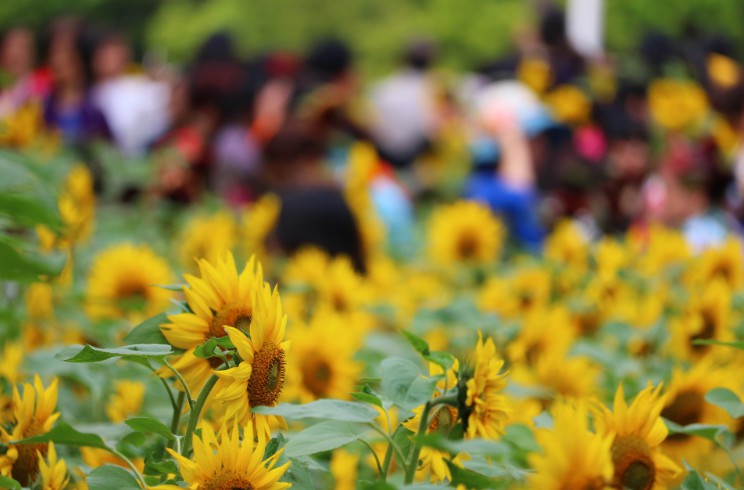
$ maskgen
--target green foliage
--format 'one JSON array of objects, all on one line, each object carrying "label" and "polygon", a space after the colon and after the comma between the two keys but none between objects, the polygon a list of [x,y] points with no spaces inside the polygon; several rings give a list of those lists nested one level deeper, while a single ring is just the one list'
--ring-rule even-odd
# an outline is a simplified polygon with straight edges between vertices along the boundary
[{"label": "green foliage", "polygon": [[110,490],[131,489],[136,490],[141,489],[137,481],[130,472],[120,467],[111,465],[104,465],[93,470],[87,477],[87,483],[90,490]]},{"label": "green foliage", "polygon": [[314,419],[319,420],[333,420],[341,422],[372,422],[379,414],[376,410],[364,404],[359,403],[328,399],[322,399],[306,404],[300,405],[288,404],[284,403],[273,407],[263,406],[253,407],[252,412],[260,414],[275,415],[282,416],[290,420]]}]

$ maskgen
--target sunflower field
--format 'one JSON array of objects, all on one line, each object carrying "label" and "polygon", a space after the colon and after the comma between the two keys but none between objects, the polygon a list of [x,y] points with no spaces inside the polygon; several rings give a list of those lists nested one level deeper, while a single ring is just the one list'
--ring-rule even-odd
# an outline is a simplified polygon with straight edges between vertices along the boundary
[{"label": "sunflower field", "polygon": [[308,248],[285,258],[266,245],[282,202],[270,194],[238,214],[209,201],[184,211],[146,197],[127,207],[106,197],[112,189],[97,189],[89,168],[71,157],[42,150],[31,153],[0,152],[0,487],[14,489],[282,489],[510,488],[561,489],[742,489],[744,454],[744,263],[735,238],[695,256],[679,233],[663,228],[590,242],[574,224],[564,223],[553,232],[540,255],[512,248],[505,227],[483,205],[467,201],[443,202],[419,213],[416,250],[394,255],[384,252],[380,229],[361,185],[352,177],[346,195],[364,233],[368,268],[363,275],[346,259]]}]

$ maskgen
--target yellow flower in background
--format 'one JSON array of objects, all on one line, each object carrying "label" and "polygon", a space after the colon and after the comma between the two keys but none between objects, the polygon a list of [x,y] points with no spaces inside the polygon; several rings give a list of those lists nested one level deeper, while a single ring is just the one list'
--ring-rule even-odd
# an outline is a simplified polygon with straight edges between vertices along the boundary
[{"label": "yellow flower in background", "polygon": [[695,340],[716,340],[726,342],[734,340],[731,312],[731,292],[723,279],[718,278],[703,287],[702,291],[696,291],[689,299],[683,312],[677,317],[670,321],[670,328],[669,352],[672,356],[687,360],[697,360],[711,351],[712,347],[703,345],[693,345]]},{"label": "yellow flower in background", "polygon": [[222,371],[214,372],[221,378],[213,392],[213,398],[220,402],[226,420],[236,419],[241,425],[253,422],[260,437],[268,436],[273,425],[284,426],[283,418],[272,415],[255,414],[251,411],[251,407],[276,405],[284,389],[286,370],[286,356],[290,343],[284,340],[287,319],[283,312],[279,295],[276,289],[272,292],[267,283],[257,296],[258,300],[249,329],[250,337],[242,330],[231,327],[224,327],[242,360],[238,366]]},{"label": "yellow flower in background", "polygon": [[489,208],[479,202],[463,200],[450,204],[440,206],[433,212],[428,225],[428,238],[429,256],[435,261],[443,265],[460,265],[464,264],[481,265],[492,262],[500,255],[505,238],[505,230],[500,220],[493,215]]},{"label": "yellow flower in background", "polygon": [[543,94],[551,84],[553,79],[551,69],[548,63],[540,58],[529,57],[523,59],[517,68],[517,79],[527,86],[539,95]]},{"label": "yellow flower in background", "polygon": [[31,101],[24,104],[8,117],[0,119],[0,146],[7,147],[20,148],[27,147],[34,143],[42,133],[44,128],[43,109],[40,101]]},{"label": "yellow flower in background", "polygon": [[106,407],[106,413],[109,419],[115,423],[121,423],[133,416],[138,414],[141,408],[145,393],[145,384],[137,381],[123,380],[117,380],[114,384],[115,392],[112,394]]},{"label": "yellow flower in background", "polygon": [[480,310],[494,312],[508,319],[522,318],[534,311],[544,308],[549,303],[552,287],[552,278],[550,272],[544,267],[530,266],[516,270],[513,275],[506,277],[497,276],[489,278],[482,288],[478,299]]},{"label": "yellow flower in background", "polygon": [[[80,450],[82,459],[84,464],[92,468],[96,468],[105,465],[113,465],[128,469],[130,468],[124,460],[104,449],[85,447],[81,447]],[[144,458],[132,458],[131,462],[141,473],[144,469]]]},{"label": "yellow flower in background", "polygon": [[189,270],[195,269],[197,259],[202,259],[212,262],[219,260],[226,252],[234,249],[237,239],[237,228],[231,214],[224,209],[210,215],[193,217],[186,225],[181,232],[178,238],[180,263]]},{"label": "yellow flower in background", "polygon": [[692,251],[683,234],[676,230],[653,224],[648,231],[648,235],[646,240],[635,239],[636,235],[629,233],[630,245],[633,252],[638,258],[638,270],[649,277],[656,277],[663,271],[673,266],[678,266],[687,262],[692,256]]},{"label": "yellow flower in background", "polygon": [[346,318],[333,313],[321,314],[315,315],[308,325],[294,323],[288,335],[292,346],[292,356],[287,365],[287,385],[283,396],[289,400],[298,399],[302,404],[322,398],[348,399],[362,370],[362,365],[352,359],[364,340],[347,324]]},{"label": "yellow flower in background", "polygon": [[601,323],[610,320],[617,320],[621,321],[625,320],[629,312],[623,308],[630,301],[636,300],[633,288],[624,280],[617,276],[613,276],[609,277],[596,275],[587,285],[584,291],[584,297],[590,304],[595,305],[599,314]]},{"label": "yellow flower in background", "polygon": [[503,432],[506,422],[509,417],[509,411],[503,391],[508,383],[506,373],[501,373],[504,363],[496,357],[496,349],[492,339],[488,338],[484,343],[480,333],[473,361],[473,369],[472,376],[466,382],[467,391],[465,405],[465,412],[462,416],[465,427],[465,435],[469,438],[481,437],[488,439],[497,439]]},{"label": "yellow flower in background", "polygon": [[23,361],[24,349],[19,343],[7,341],[3,346],[2,353],[0,357],[0,377],[4,378],[9,383],[13,385],[17,383],[19,379],[19,371]]},{"label": "yellow flower in background", "polygon": [[[433,483],[451,481],[452,475],[446,461],[457,462],[458,458],[451,459],[448,452],[425,446],[421,450],[419,457],[420,462],[416,471],[416,479],[421,480],[428,479]],[[446,437],[457,423],[458,417],[458,411],[456,407],[446,404],[442,404],[433,407],[428,415],[428,425],[426,429],[426,434],[441,434]],[[447,372],[443,379],[437,383],[437,388],[443,392],[457,385],[457,375],[459,368],[459,364],[456,359],[454,364]],[[414,416],[402,424],[416,434],[420,426],[424,407],[416,407],[413,411]],[[429,376],[445,375],[443,367],[433,363],[429,363]],[[434,395],[439,397],[439,392]]]},{"label": "yellow flower in background", "polygon": [[329,467],[331,473],[334,479],[334,490],[354,490],[357,488],[359,455],[348,451],[342,448],[333,451]]},{"label": "yellow flower in background", "polygon": [[40,486],[42,490],[62,490],[66,489],[69,482],[69,476],[67,472],[67,467],[64,459],[58,459],[56,450],[53,443],[49,442],[45,458],[41,453],[38,453],[38,464],[40,480]]},{"label": "yellow flower in background", "polygon": [[615,239],[607,238],[603,238],[596,246],[594,252],[594,257],[596,261],[596,269],[599,276],[610,279],[618,275],[625,267],[629,265],[631,258],[627,249]]},{"label": "yellow flower in background", "polygon": [[613,466],[611,448],[613,441],[612,435],[594,433],[589,430],[588,417],[588,410],[585,404],[558,401],[552,409],[553,429],[537,429],[536,434],[537,443],[541,446],[541,452],[531,454],[528,460],[534,471],[528,478],[528,484],[530,488],[545,490],[565,490],[569,489],[602,490],[612,488]]},{"label": "yellow flower in background", "polygon": [[512,363],[535,366],[541,357],[554,353],[566,354],[576,337],[575,326],[567,310],[560,306],[554,306],[543,310],[536,310],[523,319],[522,325],[516,338],[508,344],[506,350],[507,356]]},{"label": "yellow flower in background", "polygon": [[691,285],[706,284],[718,278],[724,280],[731,290],[738,290],[744,287],[744,258],[742,254],[742,246],[739,240],[733,237],[726,240],[723,244],[706,249],[692,264],[688,276]]},{"label": "yellow flower in background", "polygon": [[370,189],[378,167],[378,156],[375,149],[370,143],[356,142],[351,147],[349,151],[348,164],[346,169],[344,195],[358,225],[360,232],[365,254],[367,257],[371,257],[384,246],[386,234],[384,224],[378,215],[371,197]]},{"label": "yellow flower in background", "polygon": [[[46,433],[50,430],[60,415],[56,410],[58,391],[58,382],[55,377],[46,389],[40,378],[36,374],[33,385],[28,383],[23,386],[22,396],[17,387],[13,386],[13,406],[8,428],[0,427],[0,442],[6,444],[11,441],[22,439]],[[0,456],[0,475],[12,477],[24,486],[28,486],[37,477],[39,466],[39,455],[45,456],[49,447],[45,444],[23,444],[15,446],[8,446],[6,453]]]},{"label": "yellow flower in background", "polygon": [[171,292],[158,286],[172,283],[173,277],[167,263],[146,246],[124,243],[111,246],[98,254],[93,261],[89,274],[85,303],[87,314],[94,319],[108,319],[129,318],[134,320],[152,316],[162,311],[170,304]]},{"label": "yellow flower in background", "polygon": [[[525,365],[515,365],[512,369],[512,379],[517,383],[532,387],[547,389],[546,396],[559,397],[573,399],[582,399],[596,395],[596,385],[600,370],[599,366],[584,356],[567,357],[563,352],[550,350],[541,355],[536,361],[534,367],[529,367]],[[546,398],[541,401],[548,402],[551,398]]]},{"label": "yellow flower in background", "polygon": [[613,438],[612,449],[612,458],[614,465],[614,482],[617,488],[631,488],[657,490],[668,488],[683,469],[662,453],[661,445],[668,436],[668,430],[660,416],[666,399],[660,394],[661,384],[655,388],[650,385],[637,394],[629,406],[626,401],[622,384],[617,388],[612,411],[603,405],[594,413],[596,431],[603,436]]},{"label": "yellow flower in background", "polygon": [[53,293],[53,289],[51,285],[47,283],[31,283],[27,289],[24,298],[27,314],[30,319],[38,321],[52,319],[54,318]]},{"label": "yellow flower in background", "polygon": [[563,123],[571,125],[581,125],[587,121],[591,112],[591,102],[583,91],[574,85],[566,84],[557,87],[546,94],[545,101],[555,119]]},{"label": "yellow flower in background", "polygon": [[[718,387],[728,388],[741,396],[740,378],[729,369],[715,365],[707,358],[696,363],[688,372],[678,368],[674,372],[665,394],[665,404],[660,416],[682,426],[693,424],[718,424],[731,426],[734,422],[724,410],[706,401],[704,396],[711,390]],[[707,457],[716,448],[712,442],[704,438],[681,434],[673,434],[665,439],[662,450],[680,465],[684,459],[694,466]]]},{"label": "yellow flower in background", "polygon": [[247,256],[255,254],[261,261],[269,259],[267,248],[267,239],[272,231],[275,227],[278,220],[281,208],[281,202],[278,196],[274,194],[265,194],[248,208],[242,215],[241,230],[241,236],[243,247]]},{"label": "yellow flower in background", "polygon": [[556,273],[556,288],[558,293],[566,293],[572,291],[580,281],[587,270],[589,253],[588,239],[578,226],[570,220],[563,220],[558,224],[550,235],[546,238],[543,248],[543,256],[549,264],[556,266],[561,269]]},{"label": "yellow flower in background", "polygon": [[281,466],[275,466],[283,450],[279,450],[271,457],[264,459],[267,441],[260,432],[255,433],[250,423],[243,427],[243,437],[240,441],[240,433],[236,426],[228,433],[228,425],[223,425],[218,435],[207,425],[202,426],[201,436],[194,436],[194,451],[193,458],[189,459],[168,448],[168,451],[178,463],[181,475],[190,488],[200,488],[214,490],[247,489],[256,490],[278,490],[289,488],[291,483],[278,482],[290,466],[289,462]]},{"label": "yellow flower in background", "polygon": [[726,56],[716,53],[711,53],[707,55],[706,64],[708,75],[713,83],[719,87],[724,89],[733,87],[739,80],[741,76],[741,71],[739,66],[736,61]]},{"label": "yellow flower in background", "polygon": [[694,128],[700,124],[707,115],[709,111],[708,101],[705,93],[701,87],[692,81],[672,79],[657,79],[652,81],[648,89],[648,102],[651,115],[654,121],[664,129],[675,131],[681,131]]}]

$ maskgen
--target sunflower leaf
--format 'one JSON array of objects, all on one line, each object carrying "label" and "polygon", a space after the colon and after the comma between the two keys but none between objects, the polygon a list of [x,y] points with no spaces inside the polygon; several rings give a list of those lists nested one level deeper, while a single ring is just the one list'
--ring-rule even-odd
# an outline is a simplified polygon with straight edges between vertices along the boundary
[{"label": "sunflower leaf", "polygon": [[418,352],[423,356],[426,356],[430,355],[429,345],[425,340],[406,330],[401,329],[401,332],[403,335],[414,348]]},{"label": "sunflower leaf", "polygon": [[299,405],[282,403],[274,407],[262,406],[252,408],[253,412],[258,414],[282,416],[290,420],[312,419],[323,420],[331,420],[341,422],[356,422],[363,423],[372,422],[380,413],[373,408],[362,403],[328,399],[322,399],[307,404]]},{"label": "sunflower leaf", "polygon": [[345,445],[358,439],[370,430],[368,425],[346,422],[341,422],[329,420],[312,426],[302,431],[290,438],[285,448],[285,454],[289,457],[297,457],[332,450]]},{"label": "sunflower leaf", "polygon": [[100,436],[96,434],[86,433],[80,432],[65,422],[58,422],[54,428],[47,433],[31,437],[18,441],[13,442],[16,444],[32,444],[53,442],[57,444],[61,444],[82,447],[90,447],[102,449],[108,449],[108,447]]},{"label": "sunflower leaf", "polygon": [[140,489],[138,482],[130,472],[120,467],[107,464],[94,469],[88,475],[86,480],[90,490],[101,490]]},{"label": "sunflower leaf", "polygon": [[167,340],[160,330],[160,326],[168,321],[166,313],[161,313],[146,320],[135,327],[124,337],[124,341],[130,344],[168,344]]},{"label": "sunflower leaf", "polygon": [[663,419],[669,430],[670,434],[681,434],[701,437],[709,440],[720,446],[728,444],[731,434],[727,427],[722,425],[696,424],[691,424],[686,426],[682,426],[668,420]]},{"label": "sunflower leaf", "polygon": [[135,431],[147,434],[156,434],[164,437],[169,440],[175,440],[175,437],[167,426],[155,418],[149,417],[142,416],[138,417],[133,417],[125,421],[124,423]]},{"label": "sunflower leaf", "polygon": [[16,243],[15,243],[7,237],[0,237],[0,279],[23,281],[38,281],[41,276],[57,276],[62,270],[66,259],[62,255],[48,256],[40,256],[24,250],[20,250]]},{"label": "sunflower leaf", "polygon": [[118,357],[125,360],[141,363],[145,363],[150,359],[164,361],[166,357],[174,352],[171,346],[159,344],[135,344],[121,347],[105,349],[95,347],[88,345],[83,346],[77,345],[73,345],[66,348],[59,352],[56,357],[67,362],[75,362],[88,363],[99,362]]},{"label": "sunflower leaf", "polygon": [[731,347],[737,349],[744,350],[744,341],[726,342],[720,341],[713,339],[702,339],[693,341],[693,345],[711,345]]},{"label": "sunflower leaf", "polygon": [[452,477],[451,485],[463,485],[467,488],[484,489],[491,489],[498,488],[498,480],[468,469],[462,468],[456,464],[446,459],[446,463],[450,470]]},{"label": "sunflower leaf", "polygon": [[730,416],[736,419],[744,416],[744,404],[735,393],[728,389],[720,387],[708,392],[705,396],[705,400],[724,409]]},{"label": "sunflower leaf", "polygon": [[382,379],[381,386],[383,394],[404,410],[411,410],[423,404],[431,398],[436,388],[439,377],[425,377],[419,368],[412,362],[406,359],[398,358],[387,358],[381,364],[381,371]]},{"label": "sunflower leaf", "polygon": [[224,336],[219,338],[215,337],[212,337],[198,345],[194,350],[195,357],[204,359],[208,359],[216,356],[215,350],[218,349],[222,350],[227,349],[233,349],[235,348],[232,342],[228,336]]},{"label": "sunflower leaf", "polygon": [[454,357],[450,353],[442,351],[431,351],[428,355],[423,356],[428,361],[440,366],[446,371],[452,367],[454,363]]},{"label": "sunflower leaf", "polygon": [[6,488],[10,490],[21,490],[22,488],[19,482],[11,478],[0,475],[0,488]]}]

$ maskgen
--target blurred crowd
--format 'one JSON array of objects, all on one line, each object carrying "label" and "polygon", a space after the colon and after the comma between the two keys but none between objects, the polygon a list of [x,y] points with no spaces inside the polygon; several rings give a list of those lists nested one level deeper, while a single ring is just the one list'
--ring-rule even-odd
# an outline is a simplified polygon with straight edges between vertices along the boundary
[{"label": "blurred crowd", "polygon": [[282,245],[288,249],[310,242],[328,249],[357,250],[361,239],[354,236],[353,192],[367,192],[391,242],[406,243],[418,205],[457,194],[485,202],[507,223],[514,242],[537,251],[546,233],[562,218],[574,218],[589,235],[643,230],[656,222],[679,228],[697,250],[722,241],[728,233],[739,233],[744,213],[744,78],[734,45],[722,36],[690,26],[682,42],[650,31],[631,60],[608,53],[583,57],[568,39],[564,13],[547,9],[533,28],[518,32],[510,52],[462,74],[439,67],[436,42],[420,37],[401,49],[400,66],[382,79],[362,80],[352,49],[340,40],[323,39],[303,54],[275,51],[241,59],[228,35],[220,32],[207,39],[185,68],[170,66],[153,50],[139,57],[124,34],[94,29],[74,17],[57,19],[41,34],[17,27],[2,34],[0,49],[0,144],[6,147],[29,147],[46,137],[86,156],[91,146],[107,141],[125,156],[122,165],[150,165],[154,179],[145,191],[186,205],[213,193],[235,208],[255,201],[268,191],[281,196],[280,230],[286,230]]}]

